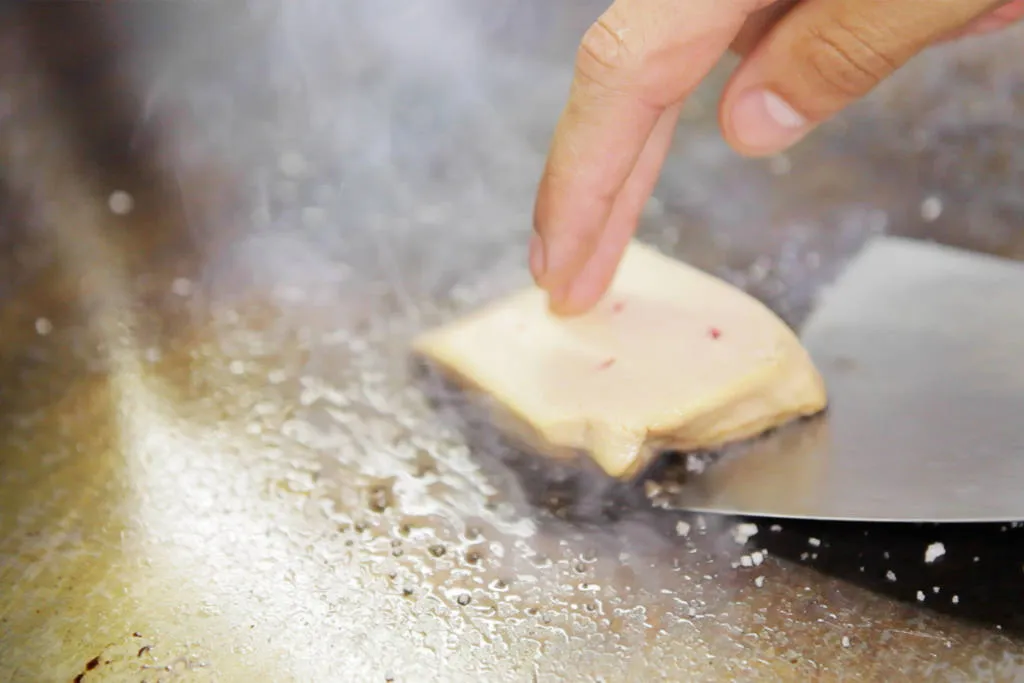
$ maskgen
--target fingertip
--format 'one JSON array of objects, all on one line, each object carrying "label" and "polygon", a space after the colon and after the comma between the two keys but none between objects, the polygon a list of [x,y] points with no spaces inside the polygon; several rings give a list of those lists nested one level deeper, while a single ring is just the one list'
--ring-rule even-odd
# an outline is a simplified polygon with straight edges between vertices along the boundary
[{"label": "fingertip", "polygon": [[560,315],[572,316],[583,314],[591,310],[607,295],[629,243],[635,223],[624,222],[621,215],[618,220],[594,254],[571,283],[559,292],[559,296],[553,298],[552,311]]},{"label": "fingertip", "polygon": [[738,87],[730,88],[723,99],[720,114],[720,121],[724,137],[737,152],[747,157],[759,157],[775,154],[788,148],[802,139],[815,125],[774,90],[760,85],[752,85],[742,90]]},{"label": "fingertip", "polygon": [[615,197],[615,193],[595,191],[588,175],[593,173],[592,169],[574,166],[575,159],[566,153],[562,142],[556,141],[539,187],[534,214],[534,230],[537,237],[535,246],[531,246],[532,271],[536,266],[535,279],[540,286],[553,293],[570,282],[589,259],[601,237],[602,230]]},{"label": "fingertip", "polygon": [[587,313],[600,301],[606,292],[618,263],[618,259],[608,252],[608,244],[602,244],[581,269],[572,276],[547,289],[549,310],[556,315],[562,317],[574,317]]},{"label": "fingertip", "polygon": [[548,291],[548,307],[551,313],[559,317],[569,317],[576,316],[584,312],[570,297],[570,291],[574,284],[570,282],[565,284],[559,285]]},{"label": "fingertip", "polygon": [[562,291],[558,297],[549,295],[549,310],[558,317],[567,318],[578,317],[591,311],[601,298],[601,294],[596,292],[590,287],[584,285],[584,289],[578,289],[580,281],[576,281]]},{"label": "fingertip", "polygon": [[568,289],[565,297],[560,306],[563,315],[579,315],[589,311],[599,302],[607,288],[603,284],[603,278],[593,277],[588,273],[584,273],[576,279]]}]

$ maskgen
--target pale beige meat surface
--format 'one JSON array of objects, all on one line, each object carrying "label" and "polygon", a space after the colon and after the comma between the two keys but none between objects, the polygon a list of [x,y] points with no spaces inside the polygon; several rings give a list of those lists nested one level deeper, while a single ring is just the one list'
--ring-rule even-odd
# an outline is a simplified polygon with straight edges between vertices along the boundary
[{"label": "pale beige meat surface", "polygon": [[562,318],[549,312],[543,291],[533,288],[517,292],[474,313],[419,336],[413,348],[459,380],[492,398],[500,425],[533,448],[554,456],[584,450],[611,476],[626,478],[638,473],[659,449],[704,450],[749,438],[794,419],[822,411],[827,402],[824,384],[812,361],[791,329],[762,303],[724,281],[635,242],[629,248],[608,295],[594,310],[580,317]]}]

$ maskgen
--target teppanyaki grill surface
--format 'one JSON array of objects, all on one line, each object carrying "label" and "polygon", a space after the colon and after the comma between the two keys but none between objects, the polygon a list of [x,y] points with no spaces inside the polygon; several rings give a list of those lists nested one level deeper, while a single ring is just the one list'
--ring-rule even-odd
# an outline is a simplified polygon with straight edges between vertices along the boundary
[{"label": "teppanyaki grill surface", "polygon": [[[373,2],[305,3],[258,0],[244,3],[27,3],[8,9],[0,29],[0,283],[0,680],[365,680],[394,681],[715,680],[1010,681],[1022,674],[1024,648],[1018,636],[1019,529],[870,527],[757,522],[690,516],[656,507],[656,485],[601,490],[592,478],[477,442],[438,418],[407,371],[407,344],[414,333],[524,282],[529,207],[578,36],[601,8],[543,3],[430,3],[430,13]],[[864,104],[823,128],[792,154],[758,163],[733,156],[714,131],[713,104],[725,70],[689,104],[664,180],[643,221],[642,239],[738,282],[797,324],[817,291],[869,234],[887,230],[1020,257],[1020,64],[1012,59],[1020,33],[927,55]],[[937,541],[946,552],[931,564],[924,554]]]}]

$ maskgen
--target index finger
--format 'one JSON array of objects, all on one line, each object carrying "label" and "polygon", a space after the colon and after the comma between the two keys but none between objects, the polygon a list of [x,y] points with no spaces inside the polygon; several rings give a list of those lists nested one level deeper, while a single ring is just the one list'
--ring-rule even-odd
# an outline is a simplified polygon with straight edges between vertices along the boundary
[{"label": "index finger", "polygon": [[632,171],[659,117],[668,107],[684,99],[708,73],[736,35],[748,14],[771,0],[617,0],[585,34],[579,49],[569,99],[558,124],[538,191],[534,220],[541,254],[531,259],[537,282],[555,298],[564,294],[597,246],[617,196]]}]

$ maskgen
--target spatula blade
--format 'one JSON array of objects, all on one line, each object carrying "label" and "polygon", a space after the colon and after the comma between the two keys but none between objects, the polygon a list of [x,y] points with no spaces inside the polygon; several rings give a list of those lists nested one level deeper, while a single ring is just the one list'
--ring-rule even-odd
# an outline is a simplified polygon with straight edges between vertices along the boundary
[{"label": "spatula blade", "polygon": [[807,321],[801,336],[826,381],[830,396],[830,412],[818,420],[796,425],[725,456],[684,487],[677,500],[680,507],[697,511],[742,515],[860,521],[919,522],[972,522],[1024,520],[1024,264],[925,242],[886,237],[873,240],[850,263]]}]

